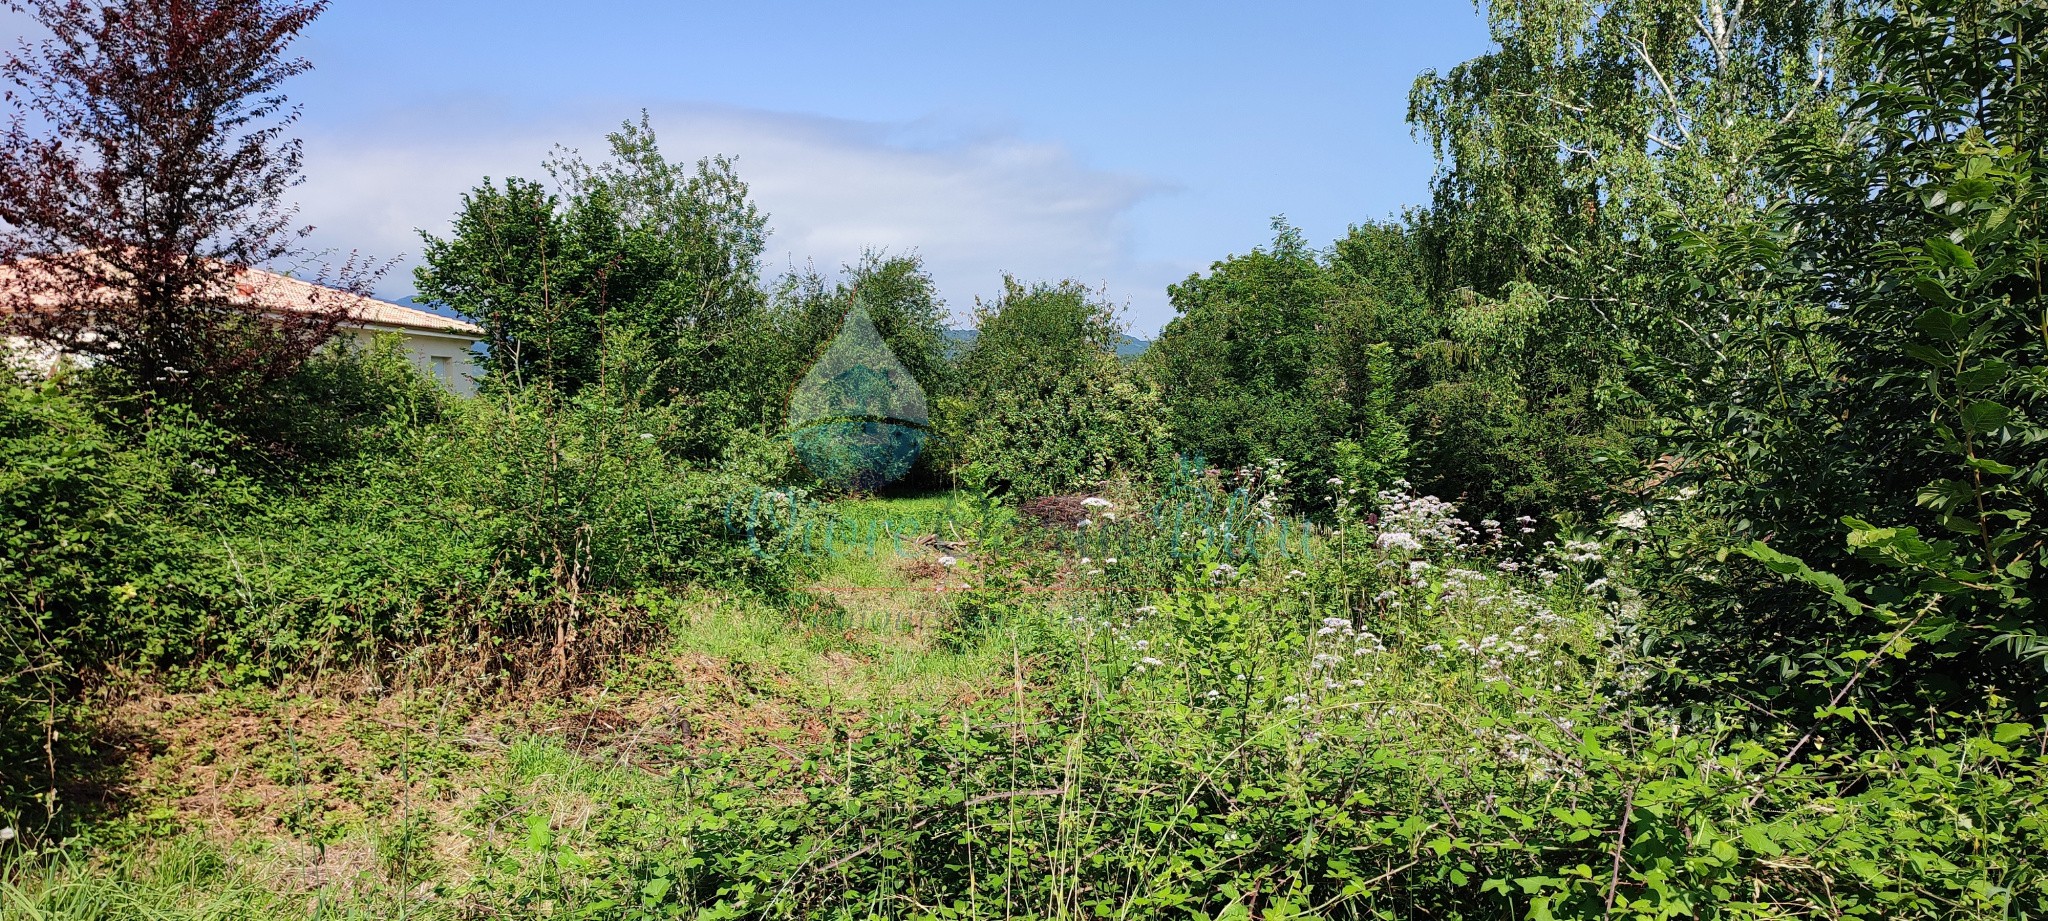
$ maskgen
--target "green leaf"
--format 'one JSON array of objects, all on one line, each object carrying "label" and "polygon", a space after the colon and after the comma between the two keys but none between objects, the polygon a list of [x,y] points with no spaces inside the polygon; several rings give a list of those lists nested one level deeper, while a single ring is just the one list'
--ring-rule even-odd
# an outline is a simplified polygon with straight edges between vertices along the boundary
[{"label": "green leaf", "polygon": [[1974,457],[1966,459],[1966,464],[1973,469],[1988,473],[1999,475],[2009,475],[2017,472],[2017,468],[1988,458]]},{"label": "green leaf", "polygon": [[[1959,341],[1968,335],[1971,326],[1962,316],[1948,310],[1937,307],[1928,309],[1915,319],[1913,324],[1916,329],[1932,337],[1950,342]],[[1916,286],[1923,281],[1938,288],[1940,284],[1930,279],[1923,278],[1916,280]],[[1949,298],[1945,303],[1953,303],[1953,298]]]},{"label": "green leaf", "polygon": [[1957,383],[1960,388],[1970,392],[1979,391],[1994,386],[2004,379],[2012,367],[2004,361],[1993,360],[1961,372],[1957,376]]},{"label": "green leaf", "polygon": [[1773,571],[1805,582],[1821,589],[1851,614],[1865,614],[1865,606],[1850,595],[1846,585],[1838,576],[1814,570],[1801,559],[1776,551],[1760,540],[1738,551],[1757,560]]},{"label": "green leaf", "polygon": [[1924,298],[1942,307],[1950,307],[1956,304],[1956,299],[1939,280],[1929,276],[1921,276],[1914,279],[1913,284],[1914,289]]},{"label": "green leaf", "polygon": [[1989,180],[1978,178],[1967,178],[1956,181],[1945,190],[1945,197],[1952,202],[1972,202],[1988,200],[1996,194],[1997,185]]},{"label": "green leaf", "polygon": [[1975,434],[1986,434],[1997,430],[2005,425],[2010,418],[2010,409],[1996,402],[1979,400],[1971,403],[1964,407],[1961,415],[1965,430]]},{"label": "green leaf", "polygon": [[1952,356],[1940,350],[1922,343],[1905,343],[1901,348],[1906,354],[1923,362],[1938,367],[1946,367],[1952,363]]},{"label": "green leaf", "polygon": [[1970,253],[1945,236],[1937,236],[1926,239],[1925,248],[1928,255],[1937,263],[1945,266],[1970,270],[1976,269],[1977,265]]},{"label": "green leaf", "polygon": [[548,817],[544,815],[535,814],[528,816],[525,820],[528,830],[528,835],[525,843],[527,848],[534,851],[541,851],[546,849],[551,845],[553,838]]}]

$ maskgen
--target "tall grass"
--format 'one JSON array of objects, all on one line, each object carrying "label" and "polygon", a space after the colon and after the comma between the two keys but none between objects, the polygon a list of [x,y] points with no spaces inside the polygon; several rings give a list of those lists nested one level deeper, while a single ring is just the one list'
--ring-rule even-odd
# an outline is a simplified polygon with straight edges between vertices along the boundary
[{"label": "tall grass", "polygon": [[0,857],[0,916],[15,921],[240,921],[251,918],[305,916],[300,898],[279,892],[274,885],[237,868],[213,846],[193,841],[173,841],[149,850],[95,860],[61,852],[42,854],[7,854]]},{"label": "tall grass", "polygon": [[[136,857],[101,887],[83,865],[62,865],[45,881],[12,873],[14,899],[120,898],[177,911],[478,917],[671,918],[1631,917],[2040,917],[2048,836],[2038,726],[1988,725],[1970,739],[1931,732],[1878,749],[1791,759],[1795,739],[1743,730],[1737,714],[1663,709],[1642,693],[1652,664],[1633,647],[1638,601],[1589,538],[1534,545],[1518,524],[1462,522],[1448,503],[1398,493],[1361,500],[1339,486],[1313,560],[1239,557],[1205,540],[1111,563],[1008,520],[969,522],[970,549],[949,576],[972,587],[938,596],[936,634],[914,639],[835,627],[757,603],[707,603],[671,610],[666,644],[610,673],[592,696],[560,703],[566,713],[653,693],[698,716],[698,735],[629,746],[523,735],[454,785],[472,793],[444,831],[466,842],[458,857],[406,862],[351,889],[251,893],[246,870],[157,877]],[[404,841],[399,817],[358,833]],[[670,661],[711,661],[717,672],[693,672]]]}]

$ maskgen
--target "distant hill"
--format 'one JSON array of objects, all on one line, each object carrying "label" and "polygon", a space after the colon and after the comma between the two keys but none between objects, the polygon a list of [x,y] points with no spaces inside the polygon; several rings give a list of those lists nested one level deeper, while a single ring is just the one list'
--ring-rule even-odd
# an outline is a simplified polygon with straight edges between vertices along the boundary
[{"label": "distant hill", "polygon": [[[978,334],[976,330],[966,329],[946,329],[944,333],[947,343],[947,350],[949,357],[957,356],[971,346]],[[1120,338],[1116,353],[1119,358],[1132,359],[1144,353],[1151,345],[1151,341],[1124,334]]]},{"label": "distant hill", "polygon": [[434,314],[452,319],[466,319],[451,309],[433,305],[418,300],[413,296],[401,297],[403,298],[388,299],[388,302]]}]

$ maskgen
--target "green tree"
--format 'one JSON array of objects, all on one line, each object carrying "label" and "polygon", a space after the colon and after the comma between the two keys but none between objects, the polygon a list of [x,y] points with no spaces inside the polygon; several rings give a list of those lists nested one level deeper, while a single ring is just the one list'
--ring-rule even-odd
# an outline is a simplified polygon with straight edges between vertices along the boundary
[{"label": "green tree", "polygon": [[1149,478],[1165,460],[1167,432],[1156,392],[1115,354],[1123,332],[1113,306],[1077,282],[1025,284],[1006,276],[1003,295],[993,303],[976,303],[977,338],[958,363],[959,396],[941,403],[940,431],[955,442],[950,455],[957,463],[979,464],[992,481],[1019,495],[1044,495],[1083,489],[1116,476]]},{"label": "green tree", "polygon": [[857,294],[882,338],[896,357],[934,400],[949,390],[951,367],[946,355],[947,309],[920,257],[868,250],[853,264],[842,267],[842,277],[835,281],[810,268],[789,271],[779,280],[771,296],[769,309],[777,340],[775,346],[781,399],[767,407],[769,431],[782,423],[787,394],[837,334]]},{"label": "green tree", "polygon": [[[787,271],[769,296],[767,334],[756,340],[769,398],[759,406],[759,434],[771,436],[788,432],[797,404],[797,391],[841,333],[856,302],[861,305],[890,356],[885,365],[901,366],[931,405],[950,392],[952,367],[946,357],[945,336],[947,313],[933,281],[916,255],[892,255],[869,249],[835,281],[812,268]],[[913,486],[927,486],[939,476],[939,448],[927,437],[907,474],[887,478]],[[804,437],[813,453],[821,443],[815,433]],[[817,475],[816,462],[805,467]]]},{"label": "green tree", "polygon": [[1629,459],[1629,436],[1657,429],[1658,407],[1684,403],[1698,377],[1641,371],[1671,357],[1709,351],[1721,305],[1698,299],[1668,242],[1677,231],[1713,228],[1749,217],[1785,185],[1769,168],[1771,142],[1788,131],[1823,136],[1841,126],[1840,44],[1845,2],[1745,3],[1693,0],[1505,0],[1484,4],[1496,48],[1448,71],[1421,74],[1411,96],[1410,120],[1435,147],[1439,161],[1430,208],[1413,215],[1431,300],[1444,315],[1443,338],[1428,348],[1421,426],[1434,453],[1427,464],[1445,492],[1465,494],[1474,504],[1504,510],[1597,513],[1611,487],[1643,477],[1644,458]]},{"label": "green tree", "polygon": [[1913,644],[1910,659],[1865,678],[1860,702],[1911,711],[1982,706],[1992,688],[2037,709],[2048,706],[2040,661],[2048,657],[2048,626],[2038,608],[2048,536],[2043,532],[2048,352],[2042,309],[2048,284],[2048,196],[2041,188],[2044,90],[2031,76],[2048,58],[2048,12],[2032,3],[1915,0],[1851,23],[1854,61],[1871,76],[1855,89],[1852,130],[1831,137],[1785,132],[1772,152],[1791,194],[1755,218],[1683,237],[1689,268],[1703,297],[1726,305],[1726,321],[1710,330],[1718,347],[1690,365],[1717,388],[1672,411],[1672,443],[1696,456],[1696,483],[1720,512],[1722,541],[1744,544],[1779,572],[1827,571],[1838,605],[1775,591],[1774,578],[1729,585],[1673,573],[1668,590],[1715,617],[1710,629],[1671,628],[1668,642],[1721,673],[1740,675],[1758,641],[1769,637],[1782,680],[1763,689],[1792,695],[1808,684],[1833,686],[1830,657],[1876,631],[1899,632]]},{"label": "green tree", "polygon": [[724,431],[758,420],[776,385],[759,343],[768,318],[757,266],[767,227],[728,158],[709,158],[690,166],[665,160],[645,116],[608,136],[610,159],[593,165],[566,151],[547,164],[561,191],[552,193],[539,183],[511,178],[500,188],[488,180],[466,196],[447,239],[425,234],[425,264],[415,273],[421,296],[453,308],[485,327],[490,350],[487,365],[495,385],[517,387],[543,383],[571,394],[600,380],[605,337],[627,333],[639,339],[655,376],[655,389],[687,412],[691,422],[670,446],[690,456],[717,454]]},{"label": "green tree", "polygon": [[566,271],[565,247],[574,245],[562,223],[559,198],[539,183],[516,178],[507,179],[502,188],[489,179],[464,195],[449,238],[425,236],[424,265],[415,271],[421,299],[452,307],[484,328],[487,350],[480,361],[496,384],[514,386],[543,380],[574,387],[587,382],[596,364],[596,330],[581,279]]},{"label": "green tree", "polygon": [[[1390,354],[1374,350],[1381,342],[1411,348],[1426,328],[1409,243],[1399,228],[1383,225],[1356,227],[1328,253],[1312,249],[1297,230],[1276,219],[1273,245],[1216,263],[1208,275],[1197,275],[1169,289],[1177,314],[1141,361],[1161,386],[1179,448],[1225,466],[1257,465],[1272,457],[1295,463],[1303,484],[1320,493],[1322,480],[1347,469],[1356,475],[1370,469],[1381,486],[1400,468],[1395,402],[1388,390],[1397,378]],[[1359,453],[1368,445],[1391,456],[1367,457]]]}]

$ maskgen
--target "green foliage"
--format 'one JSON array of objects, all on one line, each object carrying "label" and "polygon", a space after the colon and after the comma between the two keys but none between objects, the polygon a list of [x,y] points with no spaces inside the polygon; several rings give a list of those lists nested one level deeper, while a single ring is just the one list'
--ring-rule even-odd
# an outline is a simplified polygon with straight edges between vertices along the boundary
[{"label": "green foliage", "polygon": [[[660,777],[527,741],[510,755],[514,774],[558,778],[575,793],[573,814],[531,794],[492,805],[474,839],[475,873],[419,907],[491,915],[557,911],[591,918],[738,917],[1014,918],[1075,916],[1580,918],[2035,917],[2048,893],[2048,806],[2038,726],[1993,713],[1967,725],[1914,730],[1881,747],[1840,746],[1862,716],[1851,707],[1825,713],[1806,738],[1742,736],[1739,711],[1675,714],[1632,699],[1625,606],[1606,601],[1586,555],[1518,557],[1498,542],[1469,543],[1445,527],[1455,509],[1411,498],[1395,517],[1420,548],[1379,541],[1361,515],[1344,518],[1365,539],[1297,574],[1254,565],[1223,571],[1212,553],[1196,553],[1165,568],[1171,582],[1046,604],[1024,590],[1030,543],[995,517],[972,527],[974,543],[991,548],[960,607],[962,643],[999,643],[1001,665],[975,699],[886,708],[860,718],[832,713],[812,744],[789,738],[681,752]],[[1340,591],[1339,569],[1378,574],[1377,595]],[[1537,572],[1519,578],[1482,564],[1517,560]]]},{"label": "green foliage", "polygon": [[999,485],[1015,495],[1036,496],[1081,490],[1119,476],[1143,479],[1153,476],[1166,462],[1166,431],[1157,393],[1114,354],[1121,331],[1111,306],[1074,281],[1026,285],[1006,277],[1004,294],[997,302],[977,304],[977,339],[959,362],[959,397],[941,402],[940,429],[949,440],[953,463],[978,465]]},{"label": "green foliage", "polygon": [[155,921],[222,921],[283,915],[290,911],[287,898],[262,882],[236,870],[231,861],[214,846],[190,840],[153,853],[100,864],[69,854],[22,854],[20,844],[0,845],[0,914],[23,921],[108,921],[112,919],[151,919]]},{"label": "green foliage", "polygon": [[[8,523],[0,550],[0,656],[0,751],[10,806],[43,791],[79,736],[67,731],[85,686],[111,669],[161,670],[187,680],[266,681],[388,660],[393,651],[453,643],[487,671],[540,682],[586,675],[591,653],[631,644],[649,628],[635,595],[688,583],[774,586],[780,573],[724,533],[723,509],[754,484],[731,474],[699,471],[676,461],[665,446],[690,434],[687,417],[640,389],[588,388],[572,397],[541,389],[469,402],[448,397],[388,349],[365,356],[342,351],[314,363],[290,387],[324,408],[293,426],[346,420],[303,441],[302,456],[327,460],[281,477],[271,452],[246,452],[247,439],[170,407],[139,423],[122,421],[90,391],[57,383],[0,385],[0,506]],[[608,359],[607,381],[622,381],[645,360],[623,353]]]},{"label": "green foliage", "polygon": [[1403,354],[1421,340],[1427,322],[1414,281],[1412,251],[1399,228],[1376,225],[1356,227],[1328,253],[1313,251],[1298,232],[1276,218],[1273,246],[1217,263],[1208,276],[1197,275],[1169,289],[1177,314],[1141,361],[1160,385],[1178,449],[1227,467],[1257,466],[1274,457],[1298,463],[1301,483],[1319,482],[1345,468],[1385,483],[1404,469],[1393,387],[1401,372],[1388,366],[1383,343]]},{"label": "green foliage", "polygon": [[1439,161],[1430,208],[1411,215],[1431,301],[1447,314],[1446,335],[1428,349],[1419,420],[1419,482],[1500,513],[1593,515],[1615,488],[1641,478],[1640,459],[1632,464],[1627,439],[1657,430],[1659,414],[1712,396],[1717,390],[1699,374],[1663,367],[1656,358],[1715,343],[1725,322],[1718,303],[1700,300],[1664,240],[1679,232],[1743,220],[1785,187],[1769,171],[1772,140],[1788,130],[1812,137],[1839,131],[1841,31],[1847,3],[1702,4],[1696,0],[1634,0],[1612,3],[1511,0],[1483,5],[1497,48],[1445,72],[1425,71],[1411,93],[1410,119],[1436,148]]},{"label": "green foliage", "polygon": [[510,177],[501,189],[489,180],[465,195],[448,240],[425,237],[424,266],[415,272],[421,299],[449,306],[482,325],[488,331],[488,351],[481,359],[486,369],[513,380],[540,379],[580,384],[591,376],[596,330],[586,305],[588,280],[551,271],[565,264],[565,250],[572,244],[561,225],[559,198],[537,182]]},{"label": "green foliage", "polygon": [[[787,399],[764,405],[770,430],[782,432],[804,459],[806,469],[831,489],[865,491],[909,477],[913,485],[926,484],[935,477],[928,434],[932,403],[950,387],[952,368],[945,358],[944,307],[917,256],[891,257],[869,250],[835,285],[814,271],[792,272],[782,279],[771,301],[773,334],[760,338],[793,388],[777,392]],[[883,423],[879,419],[899,419],[911,425]],[[911,454],[913,444],[924,453]]]},{"label": "green foliage", "polygon": [[[948,316],[931,277],[917,255],[892,256],[870,249],[855,263],[844,267],[841,280],[831,281],[813,270],[793,271],[780,278],[772,294],[770,305],[780,357],[777,362],[787,369],[785,388],[794,386],[839,330],[857,295],[884,342],[933,400],[950,391],[952,369],[946,358],[945,326]],[[787,409],[779,403],[769,408],[776,413]],[[779,416],[768,421],[778,425],[787,420]]]},{"label": "green foliage", "polygon": [[767,321],[757,264],[765,236],[765,219],[752,204],[729,159],[706,159],[691,168],[664,160],[644,116],[609,136],[611,159],[593,166],[570,154],[547,165],[563,188],[558,195],[532,180],[508,179],[502,188],[488,180],[466,195],[448,239],[425,235],[424,265],[415,272],[421,298],[452,307],[485,328],[490,380],[505,389],[544,384],[567,394],[601,384],[607,338],[633,336],[662,372],[656,386],[694,416],[686,442],[674,446],[692,458],[716,457],[721,442],[714,433],[759,422],[762,404],[779,392],[781,371],[753,341]]},{"label": "green foliage", "polygon": [[[2042,918],[2048,891],[2048,632],[2040,611],[2048,374],[2040,70],[2048,12],[2031,0],[1752,4],[1511,0],[1486,6],[1497,49],[1415,87],[1410,115],[1440,152],[1432,206],[1401,225],[1362,225],[1322,252],[1277,220],[1275,241],[1170,289],[1178,315],[1136,367],[1117,360],[1115,310],[1078,284],[1006,284],[957,364],[945,359],[944,308],[917,259],[867,254],[839,281],[795,271],[764,293],[754,272],[764,225],[726,161],[668,164],[643,122],[614,135],[608,163],[554,162],[560,193],[517,180],[471,193],[449,240],[431,240],[422,289],[485,323],[494,385],[478,401],[447,398],[391,348],[332,354],[228,426],[170,407],[124,414],[106,376],[0,389],[0,811],[57,807],[94,681],[130,668],[172,683],[256,684],[347,666],[371,677],[474,675],[566,687],[614,677],[602,669],[667,625],[700,641],[639,660],[682,732],[590,753],[508,730],[436,769],[503,768],[460,818],[466,850],[435,850],[436,822],[408,810],[368,828],[364,889],[448,917]],[[797,487],[785,423],[889,415],[893,367],[821,360],[856,298],[902,371],[930,390],[944,440],[928,462],[963,485],[966,508],[865,499],[823,514]],[[210,867],[180,884],[178,860],[69,865],[65,851],[0,841],[0,893],[10,917],[297,911]],[[680,586],[719,586],[713,617],[798,572],[917,596],[887,638],[859,638],[830,590],[713,627],[669,600]],[[929,561],[820,560],[820,520],[872,538],[896,508],[934,512]],[[850,674],[885,669],[958,678],[943,691],[902,697],[849,690]],[[308,809],[277,821],[321,846],[347,834]],[[810,368],[849,387],[822,404],[790,389]],[[1163,477],[1173,448],[1206,454],[1226,470],[1188,462]],[[1459,509],[1550,517],[1466,522]],[[1092,493],[1015,510],[1016,496]]]},{"label": "green foliage", "polygon": [[[0,758],[5,758],[0,793],[11,806],[52,789],[55,757],[73,746],[56,747],[60,731],[69,727],[81,675],[102,663],[118,661],[149,645],[155,632],[176,633],[190,622],[185,590],[194,579],[159,551],[175,530],[166,519],[204,513],[209,502],[187,498],[194,491],[213,492],[231,505],[243,497],[238,489],[215,491],[204,487],[221,463],[219,431],[188,417],[153,427],[133,447],[88,404],[69,397],[53,384],[29,386],[0,382],[0,520],[6,523],[0,556],[0,631],[5,631],[0,660]],[[153,591],[145,592],[137,579],[154,575]]]},{"label": "green foliage", "polygon": [[1858,692],[1866,707],[1973,708],[1994,688],[2031,709],[2048,706],[2038,594],[2043,542],[2042,378],[2048,343],[2040,336],[2044,202],[2039,181],[2038,91],[2019,76],[2042,58],[2041,11],[2023,3],[1993,8],[1929,1],[1853,24],[1854,52],[1876,76],[1854,92],[1855,129],[1845,141],[1787,133],[1774,151],[1793,197],[1752,220],[1681,237],[1701,295],[1734,306],[1713,352],[1679,354],[1704,384],[1694,403],[1672,411],[1675,449],[1693,458],[1699,485],[1724,521],[1704,534],[1733,544],[1768,539],[1766,561],[1799,560],[1795,572],[1826,573],[1838,605],[1819,607],[1739,578],[1713,583],[1696,573],[1660,571],[1659,591],[1718,620],[1709,631],[1673,627],[1671,644],[1719,662],[1741,662],[1761,636],[1779,637],[1774,662],[1787,679],[1805,674],[1839,644],[1869,649],[1904,623],[1912,658],[1865,680]]}]

